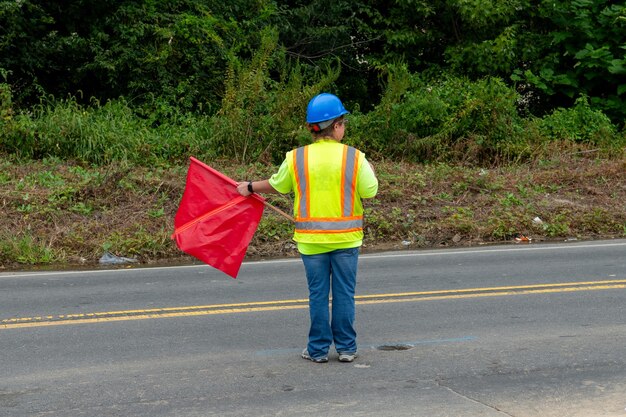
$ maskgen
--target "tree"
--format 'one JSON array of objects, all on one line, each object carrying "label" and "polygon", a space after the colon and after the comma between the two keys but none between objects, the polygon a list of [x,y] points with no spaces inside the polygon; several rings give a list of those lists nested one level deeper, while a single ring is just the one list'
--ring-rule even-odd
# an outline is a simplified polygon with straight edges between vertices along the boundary
[{"label": "tree", "polygon": [[[163,116],[176,116],[180,110],[214,114],[221,107],[227,68],[233,57],[250,59],[260,47],[263,28],[274,27],[279,35],[276,53],[284,52],[289,60],[275,60],[282,65],[298,67],[306,79],[341,67],[340,76],[330,88],[344,99],[350,107],[367,112],[377,106],[385,88],[379,80],[389,66],[406,65],[409,71],[437,79],[448,73],[477,80],[487,76],[500,78],[518,86],[520,91],[535,98],[530,110],[539,115],[556,107],[573,105],[578,96],[588,96],[593,107],[607,112],[614,121],[623,121],[626,114],[626,54],[626,7],[611,0],[398,0],[392,1],[304,0],[234,0],[229,2],[210,0],[48,0],[0,0],[0,69],[6,73],[16,107],[36,103],[44,93],[63,98],[69,94],[86,101],[94,97],[101,101],[124,96],[141,113],[157,121]],[[268,76],[277,82],[288,70],[270,62]]]},{"label": "tree", "polygon": [[273,3],[269,1],[208,2],[197,0],[171,0],[119,1],[94,0],[60,1],[24,0],[20,1],[0,1],[0,67],[10,72],[9,81],[12,85],[16,101],[24,105],[35,103],[43,93],[61,97],[77,95],[87,100],[94,97],[101,101],[124,96],[140,107],[147,106],[150,112],[161,109],[166,112],[176,108],[187,110],[216,111],[219,106],[223,80],[230,54],[251,54],[258,42],[260,29],[274,12]]},{"label": "tree", "polygon": [[579,96],[590,96],[592,105],[605,112],[615,120],[623,121],[626,114],[626,27],[626,7],[607,0],[546,1],[541,2],[536,18],[541,20],[544,33],[542,40],[519,69],[514,71],[513,79],[528,83],[558,102],[565,98],[570,103]]}]

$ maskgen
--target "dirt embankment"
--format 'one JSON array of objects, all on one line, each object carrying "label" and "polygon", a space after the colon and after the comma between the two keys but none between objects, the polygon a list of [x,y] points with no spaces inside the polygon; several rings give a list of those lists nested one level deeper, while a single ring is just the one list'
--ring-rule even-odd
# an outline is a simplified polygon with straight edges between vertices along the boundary
[{"label": "dirt embankment", "polygon": [[[391,162],[374,162],[380,182],[378,197],[366,201],[366,233],[364,251],[462,246],[510,242],[535,242],[571,239],[605,239],[626,237],[626,160],[562,158],[554,161],[506,167],[486,168],[433,164],[425,165]],[[3,269],[26,268],[35,265],[96,265],[104,252],[136,259],[141,263],[187,262],[192,260],[177,249],[170,237],[173,230],[173,221],[184,187],[187,166],[146,168],[90,167],[53,161],[21,163],[3,160],[0,175],[0,204],[3,220],[0,226],[0,264]],[[267,209],[248,251],[249,258],[296,256],[295,246],[291,240],[292,227],[288,220]],[[267,178],[277,167],[260,165],[244,166],[218,161],[208,161],[211,165],[237,180]],[[270,195],[268,201],[289,213],[292,205],[290,196]]]}]

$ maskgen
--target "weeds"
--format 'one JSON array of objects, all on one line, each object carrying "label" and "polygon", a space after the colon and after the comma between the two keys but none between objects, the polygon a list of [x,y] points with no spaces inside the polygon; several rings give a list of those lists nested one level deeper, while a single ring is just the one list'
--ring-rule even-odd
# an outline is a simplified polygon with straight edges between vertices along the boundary
[{"label": "weeds", "polygon": [[[379,196],[365,202],[365,250],[396,249],[510,242],[518,235],[531,236],[535,242],[573,237],[584,239],[626,237],[626,215],[623,204],[626,199],[626,186],[623,175],[626,162],[618,160],[560,159],[547,163],[486,169],[441,163],[425,165],[396,162],[374,162],[380,181]],[[170,238],[173,228],[173,221],[184,187],[187,166],[127,167],[68,164],[52,159],[42,162],[28,162],[5,159],[1,161],[0,201],[3,211],[3,221],[0,225],[0,263],[6,268],[28,265],[87,262],[95,264],[105,251],[147,262],[184,257]],[[255,257],[292,256],[297,254],[291,223],[267,209],[247,253]],[[222,160],[210,163],[234,179],[265,179],[278,168],[274,165],[233,163]],[[267,195],[268,201],[287,212],[293,210],[291,196]]]},{"label": "weeds", "polygon": [[[287,66],[278,48],[276,34],[269,29],[260,33],[261,45],[248,62],[231,56],[225,80],[225,89],[220,109],[210,115],[175,110],[146,114],[123,98],[101,103],[94,99],[87,105],[79,104],[76,98],[58,100],[44,97],[38,106],[15,113],[11,101],[11,92],[6,84],[0,83],[0,152],[23,160],[62,161],[79,161],[81,165],[162,166],[182,164],[191,154],[206,160],[227,159],[246,163],[257,162],[270,165],[281,161],[285,152],[308,142],[310,136],[304,125],[306,106],[311,97],[323,91],[330,91],[341,73],[338,68],[327,68],[305,76],[299,66]],[[389,69],[385,88],[379,104],[365,114],[355,107],[350,115],[351,125],[345,140],[367,153],[370,159],[418,162],[442,162],[446,165],[465,164],[489,168],[553,158],[557,155],[572,156],[591,154],[595,157],[620,159],[626,148],[626,131],[620,131],[605,114],[592,108],[584,96],[568,109],[559,108],[541,119],[518,112],[519,95],[514,88],[493,77],[475,80],[445,74],[434,80],[418,74],[411,74],[402,65]]]},{"label": "weeds", "polygon": [[58,261],[62,261],[64,257],[59,251],[52,248],[48,245],[38,240],[30,234],[26,234],[21,236],[9,235],[5,235],[0,238],[0,260],[2,264],[9,263],[16,263],[22,265],[33,265],[50,264]]}]

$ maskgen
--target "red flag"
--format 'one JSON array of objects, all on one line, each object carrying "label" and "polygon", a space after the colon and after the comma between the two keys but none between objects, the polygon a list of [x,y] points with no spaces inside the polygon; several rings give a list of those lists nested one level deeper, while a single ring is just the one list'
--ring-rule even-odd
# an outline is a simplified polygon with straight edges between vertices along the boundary
[{"label": "red flag", "polygon": [[231,179],[191,156],[187,175],[186,186],[174,222],[175,230],[172,236],[181,250],[235,278],[236,278],[250,241],[256,230],[264,209],[264,199],[256,193],[246,197],[240,195],[236,190],[237,183]]}]

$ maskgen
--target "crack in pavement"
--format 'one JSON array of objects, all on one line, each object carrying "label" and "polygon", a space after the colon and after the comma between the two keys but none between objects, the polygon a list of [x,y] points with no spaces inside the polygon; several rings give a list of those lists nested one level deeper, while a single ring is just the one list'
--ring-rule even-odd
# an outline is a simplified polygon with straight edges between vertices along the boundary
[{"label": "crack in pavement", "polygon": [[473,398],[467,396],[455,390],[448,386],[442,384],[440,380],[435,380],[436,385],[447,390],[452,393],[462,398],[489,408],[497,412],[509,417],[516,417],[502,410],[496,407],[482,402]]}]

